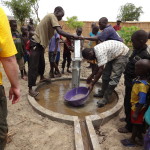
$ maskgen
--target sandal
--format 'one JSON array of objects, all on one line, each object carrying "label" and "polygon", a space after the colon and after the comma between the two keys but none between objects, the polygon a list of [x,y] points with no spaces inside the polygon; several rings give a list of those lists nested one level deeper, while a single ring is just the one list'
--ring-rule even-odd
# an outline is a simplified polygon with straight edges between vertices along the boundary
[{"label": "sandal", "polygon": [[120,118],[119,121],[121,122],[125,122],[125,118]]},{"label": "sandal", "polygon": [[125,140],[121,140],[121,142],[124,146],[129,147],[135,147],[137,145],[128,139],[123,139]]},{"label": "sandal", "polygon": [[97,104],[98,107],[104,107],[107,103],[107,101],[103,99],[103,100],[98,101]]},{"label": "sandal", "polygon": [[129,133],[130,131],[125,127],[121,127],[123,128],[119,128],[118,131],[120,133]]},{"label": "sandal", "polygon": [[33,97],[36,97],[39,93],[40,92],[34,91],[29,91],[29,95]]}]

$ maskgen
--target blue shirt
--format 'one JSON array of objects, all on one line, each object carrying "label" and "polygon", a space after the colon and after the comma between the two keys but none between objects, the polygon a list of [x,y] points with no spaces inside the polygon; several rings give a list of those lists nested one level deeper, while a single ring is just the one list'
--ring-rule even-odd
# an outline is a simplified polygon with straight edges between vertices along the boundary
[{"label": "blue shirt", "polygon": [[123,42],[122,38],[121,38],[115,30],[111,25],[109,25],[100,33],[99,37],[98,35],[99,40],[103,42],[104,41],[111,40],[115,40]]},{"label": "blue shirt", "polygon": [[91,32],[89,34],[90,37],[99,36],[100,34],[99,30],[98,33],[96,35]]},{"label": "blue shirt", "polygon": [[[55,50],[56,44],[56,40],[59,39],[60,39],[60,35],[57,33],[55,33],[53,37],[51,39],[49,45],[49,52],[53,52]],[[61,51],[60,50],[60,44],[58,42],[58,47],[57,52]]]}]

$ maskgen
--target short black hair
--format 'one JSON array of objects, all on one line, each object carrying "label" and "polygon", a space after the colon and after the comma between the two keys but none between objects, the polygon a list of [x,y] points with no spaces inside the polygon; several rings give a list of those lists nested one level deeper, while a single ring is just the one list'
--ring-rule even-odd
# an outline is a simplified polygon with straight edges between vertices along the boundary
[{"label": "short black hair", "polygon": [[135,32],[132,34],[132,39],[135,39],[140,41],[141,40],[142,40],[146,43],[148,39],[148,35],[149,36],[147,32],[143,30],[139,30]]},{"label": "short black hair", "polygon": [[93,30],[99,31],[99,27],[95,25],[93,28]]},{"label": "short black hair", "polygon": [[10,27],[13,23],[17,23],[17,21],[16,20],[9,20]]},{"label": "short black hair", "polygon": [[90,57],[92,55],[90,55],[92,50],[92,52],[94,52],[94,48],[86,48],[82,50],[82,54],[83,58],[88,59],[86,60],[91,60],[95,58],[93,57],[94,58]]},{"label": "short black hair", "polygon": [[64,10],[61,6],[57,6],[54,10],[54,12],[57,12],[64,11]]},{"label": "short black hair", "polygon": [[103,17],[99,19],[99,22],[103,22],[108,23],[108,19],[105,17]]},{"label": "short black hair", "polygon": [[116,21],[121,23],[121,20],[118,20]]},{"label": "short black hair", "polygon": [[82,31],[82,28],[81,27],[77,27],[76,31],[77,30]]}]

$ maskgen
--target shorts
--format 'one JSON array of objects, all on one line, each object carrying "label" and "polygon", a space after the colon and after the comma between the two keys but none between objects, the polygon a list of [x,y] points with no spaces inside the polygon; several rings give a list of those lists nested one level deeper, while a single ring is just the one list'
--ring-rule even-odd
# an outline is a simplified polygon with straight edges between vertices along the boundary
[{"label": "shorts", "polygon": [[143,124],[144,120],[144,116],[146,109],[142,109],[142,112],[141,110],[138,116],[137,120],[134,120],[132,117],[135,111],[131,110],[131,123],[134,124]]},{"label": "shorts", "polygon": [[55,55],[54,56],[54,52],[49,52],[49,62],[56,62],[56,58],[57,54]]},{"label": "shorts", "polygon": [[56,57],[56,61],[57,63],[60,59],[60,51],[58,51]]},{"label": "shorts", "polygon": [[19,70],[24,70],[25,68],[24,61],[23,57],[19,59],[17,59],[18,67],[19,65]]}]

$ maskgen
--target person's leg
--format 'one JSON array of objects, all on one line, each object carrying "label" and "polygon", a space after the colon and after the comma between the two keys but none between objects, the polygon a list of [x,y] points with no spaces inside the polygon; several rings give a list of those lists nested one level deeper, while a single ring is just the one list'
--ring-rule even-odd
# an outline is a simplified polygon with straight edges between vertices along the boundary
[{"label": "person's leg", "polygon": [[105,66],[102,76],[102,84],[101,89],[98,90],[98,93],[97,93],[92,96],[97,97],[103,98],[101,97],[103,97],[106,90],[108,86],[110,79],[112,67],[112,62],[114,61],[109,61],[111,62],[108,62]]},{"label": "person's leg", "polygon": [[6,144],[8,130],[7,119],[7,100],[5,94],[4,88],[1,84],[0,87],[0,150],[4,150],[4,148]]},{"label": "person's leg", "polygon": [[[27,77],[25,73],[26,73],[25,68],[24,60],[23,57],[19,59],[17,59],[17,61],[21,75],[21,77],[23,80],[27,81]],[[25,71],[25,72],[24,73],[24,71]]]},{"label": "person's leg", "polygon": [[130,139],[125,139],[121,140],[121,142],[124,146],[131,147],[135,146],[136,145],[136,141],[135,140],[139,131],[139,129],[138,125],[134,124],[133,123],[132,134]]},{"label": "person's leg", "polygon": [[61,77],[61,73],[60,72],[57,64],[56,63],[55,61],[54,63],[54,67],[57,73],[58,73],[58,77]]},{"label": "person's leg", "polygon": [[31,51],[30,58],[29,57],[30,62],[28,74],[28,80],[29,94],[34,97],[38,95],[39,92],[34,91],[32,88],[32,86],[35,86],[36,85],[36,81],[38,73],[39,60],[40,54],[39,50],[38,45],[34,45],[36,46],[32,47]]},{"label": "person's leg", "polygon": [[118,132],[123,133],[127,133],[132,131],[131,115],[130,111],[131,113],[131,105],[130,101],[131,97],[132,85],[132,79],[126,78],[125,76],[125,83],[124,81],[125,85],[125,90],[124,103],[125,117],[126,126],[124,127],[119,128],[118,131]]},{"label": "person's leg", "polygon": [[55,68],[54,62],[50,62],[51,68],[50,73],[50,77],[52,78],[56,77],[54,75],[54,66]]},{"label": "person's leg", "polygon": [[[59,69],[59,65],[60,55],[60,51],[57,52],[56,61],[57,66]],[[58,72],[55,70],[54,74],[55,73],[57,76]]]},{"label": "person's leg", "polygon": [[40,44],[39,46],[39,50],[40,54],[39,61],[39,67],[38,65],[39,71],[38,70],[40,77],[40,81],[42,81],[46,80],[44,76],[45,68],[45,62],[44,53],[44,49]]},{"label": "person's leg", "polygon": [[72,72],[69,70],[72,58],[71,60],[71,53],[69,53],[71,52],[67,53],[67,72],[70,73]]},{"label": "person's leg", "polygon": [[49,74],[51,78],[54,78],[54,60],[53,56],[54,58],[54,53],[53,52],[49,52],[49,55],[50,67],[51,68]]},{"label": "person's leg", "polygon": [[64,74],[64,70],[66,62],[67,57],[66,53],[63,53],[63,57],[62,68],[62,74]]},{"label": "person's leg", "polygon": [[121,56],[116,59],[112,61],[112,67],[110,79],[111,79],[108,86],[107,90],[105,91],[103,99],[97,103],[98,105],[98,107],[102,107],[110,101],[112,94],[115,88],[119,82],[120,79],[122,74],[123,73],[128,60],[128,57],[126,56]]}]

